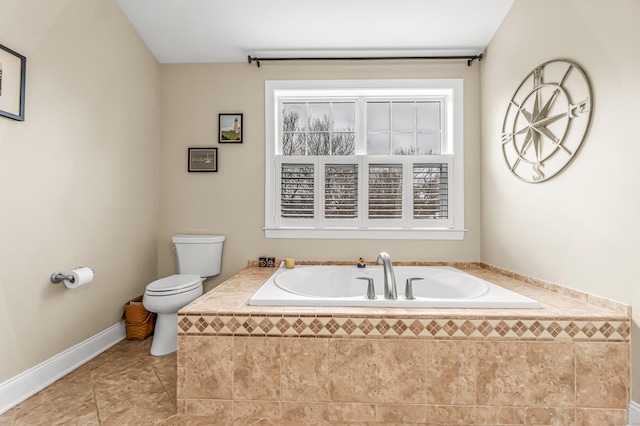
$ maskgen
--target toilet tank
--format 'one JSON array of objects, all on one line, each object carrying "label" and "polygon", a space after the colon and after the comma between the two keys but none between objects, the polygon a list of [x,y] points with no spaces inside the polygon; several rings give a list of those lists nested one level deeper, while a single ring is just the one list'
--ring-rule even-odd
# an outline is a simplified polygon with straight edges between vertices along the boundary
[{"label": "toilet tank", "polygon": [[176,235],[171,238],[176,249],[177,269],[179,274],[197,274],[204,278],[214,276],[219,274],[221,270],[221,264],[223,244],[225,239],[225,235]]}]

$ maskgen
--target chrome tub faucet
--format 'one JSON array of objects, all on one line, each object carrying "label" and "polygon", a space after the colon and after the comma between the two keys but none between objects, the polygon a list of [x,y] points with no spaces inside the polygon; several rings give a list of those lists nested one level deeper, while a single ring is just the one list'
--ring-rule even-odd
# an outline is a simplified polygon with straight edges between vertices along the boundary
[{"label": "chrome tub faucet", "polygon": [[377,263],[382,263],[383,267],[384,275],[384,298],[393,300],[397,299],[397,293],[395,275],[390,257],[388,253],[384,252],[379,252],[377,259]]}]

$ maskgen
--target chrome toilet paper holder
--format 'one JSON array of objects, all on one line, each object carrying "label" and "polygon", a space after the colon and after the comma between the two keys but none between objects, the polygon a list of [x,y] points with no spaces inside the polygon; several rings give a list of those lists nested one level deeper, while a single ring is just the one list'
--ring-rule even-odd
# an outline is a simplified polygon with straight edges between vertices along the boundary
[{"label": "chrome toilet paper holder", "polygon": [[73,283],[75,279],[72,275],[68,275],[68,276],[60,272],[55,272],[51,275],[50,279],[52,283],[57,284],[58,284],[64,281],[64,280],[68,280]]},{"label": "chrome toilet paper holder", "polygon": [[[60,272],[55,272],[50,276],[50,281],[55,284],[58,284],[66,280],[67,280],[72,283],[75,283],[75,279],[73,275],[65,275],[64,273]],[[74,269],[78,269],[83,267],[80,266]],[[92,268],[88,268],[93,272],[94,272]]]}]

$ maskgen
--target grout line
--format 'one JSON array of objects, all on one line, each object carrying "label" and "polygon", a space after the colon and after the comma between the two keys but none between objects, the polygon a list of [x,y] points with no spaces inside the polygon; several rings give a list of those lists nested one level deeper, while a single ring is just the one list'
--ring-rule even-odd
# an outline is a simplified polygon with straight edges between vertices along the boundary
[{"label": "grout line", "polygon": [[[158,374],[156,370],[156,367],[152,366],[152,370],[162,386],[165,392],[168,396],[170,400],[173,404],[176,409],[177,409],[177,405],[176,398],[177,400],[177,395],[175,395],[173,398],[171,395],[165,384]],[[177,390],[176,388],[176,394],[177,394]]]},{"label": "grout line", "polygon": [[91,378],[92,393],[93,397],[93,402],[95,406],[95,410],[98,420],[98,424],[101,425],[102,423],[100,412],[100,411],[97,404],[97,399],[95,393],[95,388],[93,385],[93,379]]},{"label": "grout line", "polygon": [[93,377],[93,373],[94,367],[89,364],[92,360],[88,362],[83,366],[87,366],[88,371],[89,372],[85,373],[89,375],[88,379],[91,387],[91,391],[93,403],[95,408],[96,415],[98,420],[98,424],[101,426],[102,422],[100,414],[100,411],[98,407],[96,394],[95,387],[95,382]]}]

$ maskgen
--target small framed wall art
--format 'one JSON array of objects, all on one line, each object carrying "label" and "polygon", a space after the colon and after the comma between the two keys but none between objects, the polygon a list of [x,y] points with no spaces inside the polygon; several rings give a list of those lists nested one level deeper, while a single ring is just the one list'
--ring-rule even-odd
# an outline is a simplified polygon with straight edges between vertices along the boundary
[{"label": "small framed wall art", "polygon": [[226,113],[224,114],[219,114],[219,143],[243,143],[243,113]]},{"label": "small framed wall art", "polygon": [[24,121],[25,80],[26,76],[26,58],[14,51],[0,44],[0,115],[9,118],[20,121]]},{"label": "small framed wall art", "polygon": [[188,148],[188,172],[218,172],[218,163],[217,148]]}]

